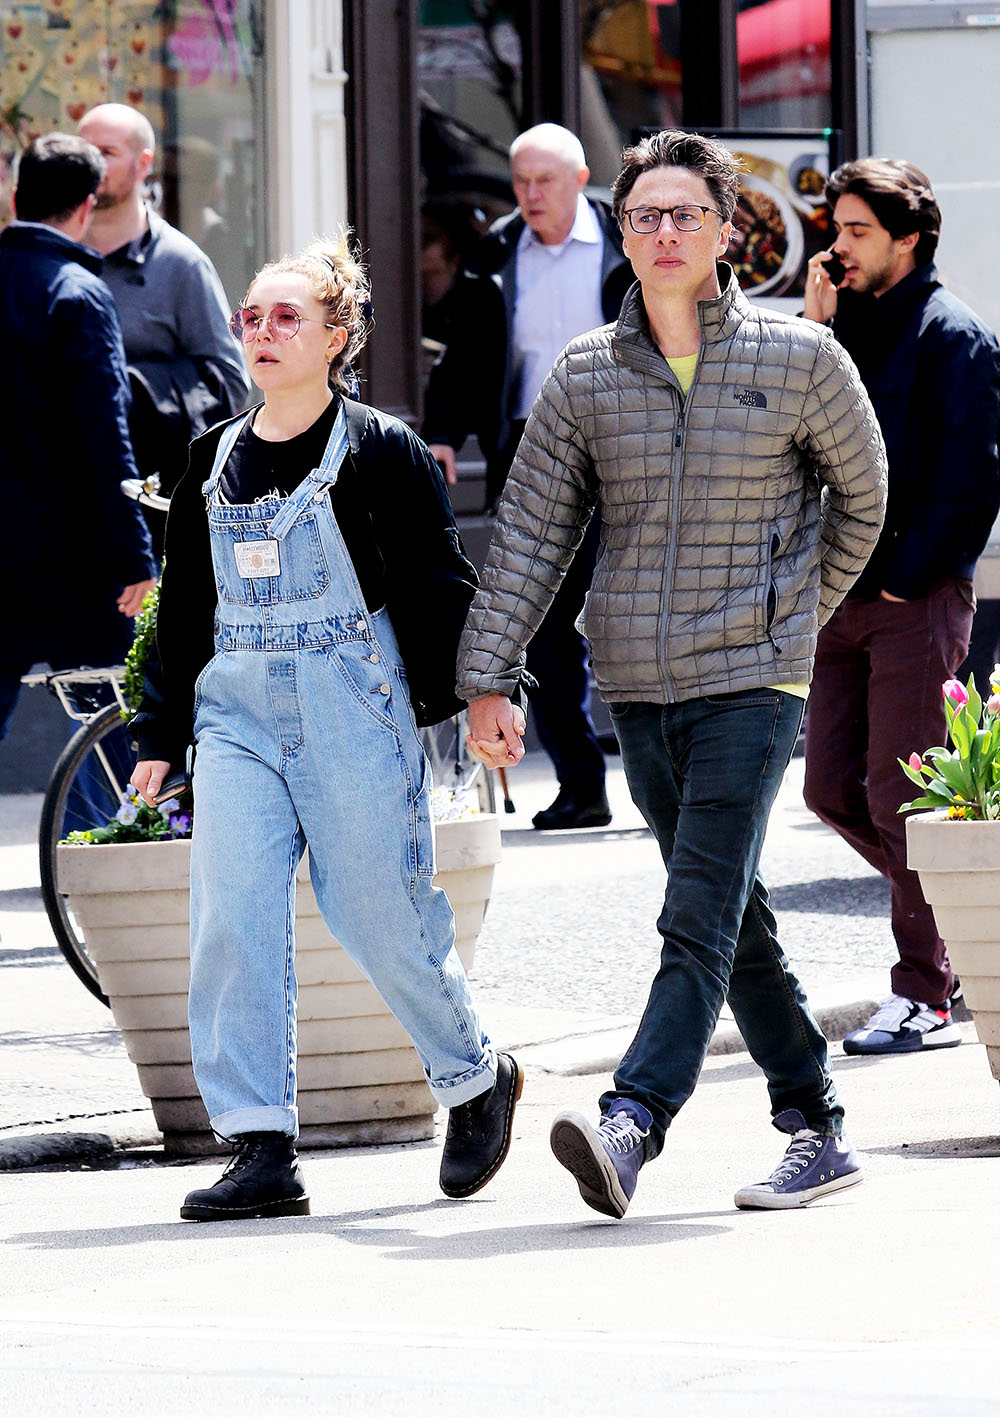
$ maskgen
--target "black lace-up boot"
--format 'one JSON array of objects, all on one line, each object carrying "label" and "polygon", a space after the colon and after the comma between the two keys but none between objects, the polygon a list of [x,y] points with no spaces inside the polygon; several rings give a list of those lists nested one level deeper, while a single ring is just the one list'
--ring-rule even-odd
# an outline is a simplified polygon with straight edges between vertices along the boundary
[{"label": "black lace-up boot", "polygon": [[492,1089],[469,1101],[451,1108],[440,1170],[440,1186],[445,1195],[455,1199],[469,1196],[485,1186],[505,1160],[510,1146],[515,1105],[521,1094],[524,1076],[512,1055],[500,1052],[497,1056],[497,1075]]},{"label": "black lace-up boot", "polygon": [[219,1181],[211,1187],[189,1192],[179,1213],[183,1219],[205,1221],[306,1215],[310,1213],[309,1202],[292,1137],[282,1133],[267,1131],[242,1134],[232,1139],[234,1155]]}]

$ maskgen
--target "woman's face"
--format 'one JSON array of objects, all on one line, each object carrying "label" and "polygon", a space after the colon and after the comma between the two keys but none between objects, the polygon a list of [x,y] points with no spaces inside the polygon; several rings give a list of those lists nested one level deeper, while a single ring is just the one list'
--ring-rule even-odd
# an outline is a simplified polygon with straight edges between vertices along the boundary
[{"label": "woman's face", "polygon": [[[348,333],[341,326],[329,327],[329,311],[312,295],[309,279],[303,274],[286,272],[261,276],[250,288],[244,307],[259,319],[256,330],[244,344],[244,352],[250,376],[263,393],[295,390],[315,383],[321,386],[327,384],[330,364],[346,343]],[[281,338],[281,333],[294,327],[298,315],[298,328],[291,337]]]}]

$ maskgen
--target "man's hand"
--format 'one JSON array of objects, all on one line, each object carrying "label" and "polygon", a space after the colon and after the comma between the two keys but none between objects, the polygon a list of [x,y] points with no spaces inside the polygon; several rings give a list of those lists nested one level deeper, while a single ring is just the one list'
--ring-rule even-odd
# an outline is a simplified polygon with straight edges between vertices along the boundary
[{"label": "man's hand", "polygon": [[804,310],[805,317],[825,325],[835,316],[837,308],[837,290],[824,267],[832,253],[825,249],[813,256],[808,263],[805,283]]},{"label": "man's hand", "polygon": [[880,593],[880,597],[885,600],[894,603],[906,603],[905,598],[895,596],[891,594],[883,589]]},{"label": "man's hand", "polygon": [[458,481],[456,456],[454,448],[446,444],[431,444],[429,448],[430,454],[443,466],[446,483],[450,485],[456,485]]},{"label": "man's hand", "polygon": [[130,781],[148,805],[153,806],[155,797],[161,787],[170,767],[170,763],[162,760],[140,760],[132,774]]},{"label": "man's hand", "polygon": [[470,702],[468,712],[469,730],[465,740],[469,751],[490,769],[516,764],[523,756],[524,750],[521,738],[525,730],[525,717],[520,708],[514,707],[506,696],[495,693]]},{"label": "man's hand", "polygon": [[158,584],[154,578],[130,585],[124,587],[117,601],[117,607],[121,613],[133,619],[139,612],[146,594]]}]

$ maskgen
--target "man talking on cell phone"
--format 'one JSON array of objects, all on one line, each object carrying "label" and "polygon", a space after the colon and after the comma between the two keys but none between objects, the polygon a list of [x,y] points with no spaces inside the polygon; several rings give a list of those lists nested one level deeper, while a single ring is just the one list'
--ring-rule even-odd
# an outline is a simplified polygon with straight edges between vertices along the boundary
[{"label": "man talking on cell phone", "polygon": [[[890,881],[892,927],[900,958],[892,971],[891,992],[866,1024],[843,1040],[847,1053],[884,1054],[953,1046],[962,1040],[949,1012],[957,984],[916,875],[906,867],[905,820],[897,809],[913,793],[896,760],[945,741],[946,726],[941,687],[966,657],[975,606],[972,577],[1000,505],[997,435],[1000,424],[1000,347],[992,331],[964,304],[941,286],[933,263],[942,217],[927,176],[907,161],[869,158],[843,165],[830,176],[826,191],[837,235],[832,247],[809,260],[804,314],[831,328],[855,361],[878,417],[888,456],[888,499],[884,527],[868,564],[819,635],[806,730],[805,799],[810,808]],[[836,284],[828,274],[835,259],[842,263]]]}]

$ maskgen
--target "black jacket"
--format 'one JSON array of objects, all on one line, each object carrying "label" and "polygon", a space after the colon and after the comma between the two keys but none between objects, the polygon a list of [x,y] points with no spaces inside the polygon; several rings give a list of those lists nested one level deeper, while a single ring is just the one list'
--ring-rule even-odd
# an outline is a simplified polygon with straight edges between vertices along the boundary
[{"label": "black jacket", "polygon": [[[516,249],[525,224],[518,210],[497,221],[476,248],[468,271],[461,276],[460,317],[456,318],[453,335],[439,363],[432,370],[427,389],[421,435],[428,444],[445,443],[458,450],[471,433],[475,434],[488,461],[503,453],[511,436],[512,406],[518,390],[514,387],[513,330],[516,293]],[[617,321],[626,292],[634,282],[632,267],[623,253],[621,234],[605,203],[590,201],[603,233],[601,301],[605,322]]]},{"label": "black jacket", "polygon": [[[331,503],[370,611],[386,607],[400,648],[415,716],[420,726],[441,721],[465,706],[453,695],[458,639],[479,580],[463,550],[440,469],[416,436],[399,420],[359,403],[345,399],[350,449],[331,494]],[[180,767],[193,732],[194,684],[214,652],[213,618],[217,597],[203,487],[210,473],[226,421],[192,443],[188,468],[172,497],[166,532],[166,557],[157,622],[156,649],[147,668],[146,692],[141,711],[133,721],[141,758],[156,758]]]},{"label": "black jacket", "polygon": [[839,296],[833,331],[854,359],[875,409],[886,445],[888,460],[888,499],[886,519],[876,548],[849,596],[874,600],[882,589],[906,600],[921,598],[941,579],[971,578],[1000,506],[1000,462],[997,442],[1000,431],[1000,345],[992,331],[962,302],[940,286],[934,266],[924,264],[878,298],[845,292]]},{"label": "black jacket", "polygon": [[127,426],[129,391],[119,324],[111,294],[100,277],[102,262],[99,254],[43,224],[15,222],[0,234],[0,386],[3,390],[4,428],[0,452],[5,510],[0,526],[0,583],[5,619],[0,648],[7,663],[56,655],[67,661],[106,663],[117,661],[129,639],[128,623],[114,604],[122,588],[156,576],[147,532],[137,505],[121,494],[120,481],[137,476]]}]

